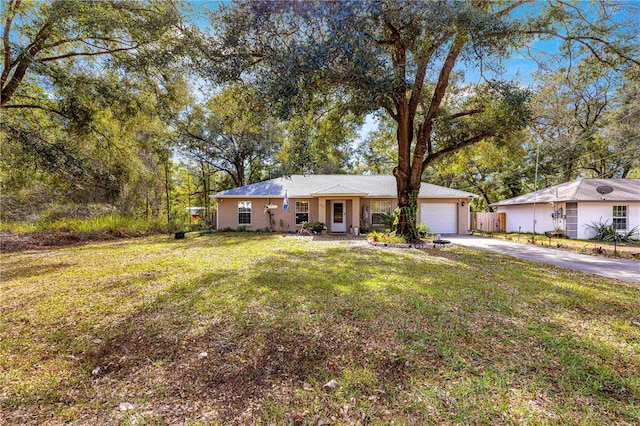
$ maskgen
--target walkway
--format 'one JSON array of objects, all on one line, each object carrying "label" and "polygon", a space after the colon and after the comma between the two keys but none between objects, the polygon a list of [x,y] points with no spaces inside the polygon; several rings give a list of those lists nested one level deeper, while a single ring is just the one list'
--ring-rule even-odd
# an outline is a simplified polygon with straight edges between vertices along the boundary
[{"label": "walkway", "polygon": [[640,283],[640,262],[629,260],[590,255],[555,249],[542,247],[524,243],[517,243],[498,239],[469,236],[450,235],[445,238],[455,244],[491,251],[524,259],[542,262],[565,268],[581,271],[632,283]]}]

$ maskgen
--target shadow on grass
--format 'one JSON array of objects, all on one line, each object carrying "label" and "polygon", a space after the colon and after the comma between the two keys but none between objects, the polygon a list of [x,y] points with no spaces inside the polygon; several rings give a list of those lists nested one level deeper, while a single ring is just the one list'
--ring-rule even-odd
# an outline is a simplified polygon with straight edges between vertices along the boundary
[{"label": "shadow on grass", "polygon": [[73,264],[65,262],[61,262],[53,264],[43,265],[20,266],[20,262],[14,262],[13,265],[8,265],[7,263],[3,263],[1,274],[2,281],[9,282],[13,280],[24,279],[35,276],[39,276],[74,266]]},{"label": "shadow on grass", "polygon": [[[175,286],[143,310],[139,310],[96,334],[108,336],[98,347],[85,355],[79,365],[88,377],[99,367],[99,377],[126,384],[128,388],[145,387],[149,376],[140,372],[149,372],[162,381],[163,392],[190,400],[206,398],[217,402],[222,419],[226,422],[237,420],[239,414],[262,400],[272,387],[288,383],[301,388],[303,383],[312,383],[315,391],[332,378],[339,378],[344,370],[358,364],[370,371],[379,386],[405,388],[409,379],[405,365],[389,352],[367,348],[375,338],[366,323],[372,312],[385,312],[388,304],[377,293],[386,289],[372,289],[362,284],[373,272],[358,273],[358,266],[366,264],[367,254],[359,253],[358,259],[325,266],[320,274],[317,267],[342,252],[341,248],[332,248],[317,256],[283,251],[252,264],[251,270],[239,274],[237,270],[221,270]],[[392,267],[393,255],[382,253],[378,259],[386,259],[373,269]]]},{"label": "shadow on grass", "polygon": [[[203,401],[212,402],[222,423],[253,423],[273,404],[290,415],[303,405],[319,418],[333,416],[353,397],[358,401],[377,401],[367,408],[370,418],[391,420],[398,417],[417,423],[486,422],[509,423],[495,407],[495,397],[510,398],[514,388],[553,394],[558,406],[546,408],[542,415],[554,414],[573,421],[593,406],[598,420],[633,421],[616,406],[632,407],[638,403],[638,368],[614,342],[599,346],[577,328],[553,318],[555,313],[567,314],[574,322],[598,321],[603,327],[607,319],[638,315],[638,290],[610,282],[587,280],[585,276],[488,253],[458,249],[434,252],[394,251],[316,243],[312,250],[275,242],[268,253],[246,254],[246,268],[216,268],[174,285],[124,317],[113,316],[113,322],[93,332],[104,341],[77,353],[76,368],[83,378],[77,386],[62,382],[51,388],[51,404],[80,404],[96,399],[110,404],[109,393],[125,395],[137,405],[148,404],[157,419],[168,423],[201,419]],[[232,235],[152,243],[187,251],[211,247],[223,257],[225,246],[242,256],[251,244],[282,238],[278,235]],[[416,387],[435,388],[423,405],[407,406],[402,399],[411,398]],[[331,393],[321,386],[332,378],[340,382],[339,392]],[[111,420],[112,411],[96,414],[98,422]],[[632,344],[637,331],[617,337]],[[62,340],[74,338],[74,330],[69,328]],[[488,377],[486,386],[468,385]],[[195,411],[180,412],[176,407],[183,404]],[[435,419],[426,407],[436,407]],[[584,396],[592,398],[583,403],[577,399]],[[65,353],[61,344],[54,352]]]}]

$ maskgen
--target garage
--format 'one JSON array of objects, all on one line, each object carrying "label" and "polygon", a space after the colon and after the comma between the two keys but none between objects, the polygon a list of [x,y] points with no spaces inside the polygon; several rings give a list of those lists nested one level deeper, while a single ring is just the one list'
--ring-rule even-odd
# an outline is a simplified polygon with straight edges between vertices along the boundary
[{"label": "garage", "polygon": [[422,203],[420,206],[420,222],[424,222],[431,227],[432,232],[444,234],[455,234],[458,232],[457,225],[458,220],[457,207],[457,203]]}]

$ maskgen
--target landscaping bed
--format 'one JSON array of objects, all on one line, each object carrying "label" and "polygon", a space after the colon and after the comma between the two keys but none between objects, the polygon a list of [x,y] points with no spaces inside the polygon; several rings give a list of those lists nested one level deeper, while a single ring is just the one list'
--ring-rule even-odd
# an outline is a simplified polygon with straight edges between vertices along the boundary
[{"label": "landscaping bed", "polygon": [[565,238],[558,238],[556,237],[550,238],[544,235],[536,235],[535,240],[532,240],[532,234],[502,233],[492,233],[490,237],[503,239],[515,242],[526,243],[534,243],[544,247],[573,251],[588,254],[604,256],[614,256],[615,251],[619,257],[634,260],[640,260],[640,244],[623,243],[619,243],[615,245],[611,242],[588,240],[577,240]]}]

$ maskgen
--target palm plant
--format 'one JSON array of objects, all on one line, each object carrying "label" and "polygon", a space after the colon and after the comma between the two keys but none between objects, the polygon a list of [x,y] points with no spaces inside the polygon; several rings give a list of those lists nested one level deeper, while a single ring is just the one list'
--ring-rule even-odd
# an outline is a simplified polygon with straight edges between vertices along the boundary
[{"label": "palm plant", "polygon": [[639,227],[637,226],[630,230],[618,230],[613,223],[609,224],[607,219],[603,222],[601,217],[600,221],[595,221],[585,226],[595,234],[590,240],[613,242],[617,237],[617,241],[629,243],[638,243],[640,240],[638,239],[639,235]]}]

